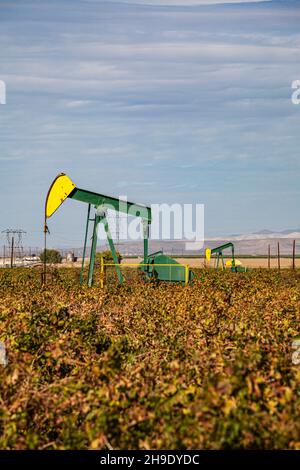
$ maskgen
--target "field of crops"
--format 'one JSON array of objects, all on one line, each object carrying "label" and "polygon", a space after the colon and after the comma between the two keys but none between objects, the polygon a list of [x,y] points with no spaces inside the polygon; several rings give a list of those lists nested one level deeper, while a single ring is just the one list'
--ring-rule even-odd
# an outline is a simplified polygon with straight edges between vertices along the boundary
[{"label": "field of crops", "polygon": [[292,363],[291,341],[300,333],[300,271],[254,271],[244,274],[196,271],[197,279],[193,286],[163,285],[155,286],[134,277],[121,287],[112,282],[102,290],[98,287],[90,289],[78,286],[78,271],[70,269],[60,269],[45,289],[41,288],[39,271],[26,269],[1,269],[0,274],[0,340],[5,342],[8,359],[7,367],[0,366],[0,449],[223,449],[300,449],[300,366]]}]

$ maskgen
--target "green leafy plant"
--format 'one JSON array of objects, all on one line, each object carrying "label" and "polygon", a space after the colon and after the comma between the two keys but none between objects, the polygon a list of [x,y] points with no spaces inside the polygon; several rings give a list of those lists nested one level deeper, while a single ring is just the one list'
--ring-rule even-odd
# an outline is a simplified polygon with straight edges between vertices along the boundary
[{"label": "green leafy plant", "polygon": [[62,262],[62,257],[59,251],[58,251],[54,249],[44,249],[40,255],[40,260],[44,263],[46,260],[46,263],[51,264],[58,264]]}]

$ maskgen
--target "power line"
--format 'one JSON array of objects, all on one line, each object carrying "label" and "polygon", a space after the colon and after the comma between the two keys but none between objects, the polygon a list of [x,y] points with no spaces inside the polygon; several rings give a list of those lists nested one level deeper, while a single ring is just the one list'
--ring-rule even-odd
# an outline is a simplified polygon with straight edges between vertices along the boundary
[{"label": "power line", "polygon": [[[23,255],[23,245],[22,238],[25,233],[27,232],[21,229],[14,229],[10,228],[3,231],[1,232],[6,235],[6,239],[8,247],[8,251],[10,252],[10,265],[11,269],[13,267],[15,263],[14,261],[16,256],[20,256],[19,257]],[[4,246],[4,250],[5,252],[5,248]]]}]

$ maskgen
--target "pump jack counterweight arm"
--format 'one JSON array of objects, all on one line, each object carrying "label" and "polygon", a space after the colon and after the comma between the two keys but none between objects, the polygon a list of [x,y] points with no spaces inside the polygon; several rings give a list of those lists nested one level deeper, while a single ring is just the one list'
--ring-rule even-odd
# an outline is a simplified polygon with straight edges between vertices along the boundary
[{"label": "pump jack counterweight arm", "polygon": [[55,179],[49,189],[45,204],[45,226],[48,218],[52,216],[61,205],[67,198],[83,202],[89,205],[87,219],[82,266],[80,278],[81,283],[83,283],[83,278],[84,262],[88,232],[88,227],[90,220],[90,210],[92,205],[96,210],[93,232],[92,243],[88,276],[88,285],[92,287],[93,281],[93,276],[97,243],[97,235],[99,223],[103,224],[114,260],[118,277],[120,283],[123,283],[123,279],[113,242],[109,229],[105,213],[109,209],[119,212],[123,212],[129,216],[141,218],[143,225],[144,247],[144,264],[148,259],[148,248],[149,226],[151,223],[151,208],[141,204],[137,204],[120,199],[78,188],[70,178],[65,174],[61,172]]},{"label": "pump jack counterweight arm", "polygon": [[228,248],[230,248],[232,249],[232,253],[234,256],[234,247],[233,243],[229,242],[229,243],[224,244],[215,248],[211,249],[211,254],[218,253],[222,254],[221,253],[222,251]]},{"label": "pump jack counterweight arm", "polygon": [[117,211],[122,212],[135,217],[140,217],[151,225],[151,208],[148,207],[141,204],[137,204],[86,190],[78,188],[70,178],[65,174],[61,172],[54,180],[49,189],[46,200],[45,207],[45,217],[46,219],[52,216],[55,211],[59,208],[66,198],[70,198],[79,201],[96,206],[102,206],[109,209],[113,209]]}]

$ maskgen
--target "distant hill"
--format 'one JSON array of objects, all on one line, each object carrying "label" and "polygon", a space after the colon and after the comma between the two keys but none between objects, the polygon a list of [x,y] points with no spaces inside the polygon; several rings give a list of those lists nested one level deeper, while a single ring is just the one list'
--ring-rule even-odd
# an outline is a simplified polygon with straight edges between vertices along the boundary
[{"label": "distant hill", "polygon": [[[278,241],[280,244],[280,251],[282,255],[290,255],[292,251],[293,240],[296,240],[296,253],[300,255],[300,229],[288,229],[278,232],[276,232],[266,229],[257,232],[246,234],[240,234],[218,237],[209,237],[205,239],[203,250],[192,251],[186,250],[186,241],[168,240],[164,241],[158,240],[150,240],[149,245],[149,253],[161,250],[170,255],[203,255],[206,247],[214,248],[230,241],[234,243],[236,253],[242,255],[267,255],[269,244],[271,249],[271,254],[276,254]],[[124,255],[142,255],[143,251],[143,242],[139,241],[131,242],[123,241],[118,244],[115,242],[117,250]],[[75,255],[79,257],[82,255],[83,247],[71,248]],[[97,250],[102,251],[108,247],[103,241],[99,241]],[[55,247],[65,252],[72,251],[66,247]],[[89,247],[86,254],[89,255]]]},{"label": "distant hill", "polygon": [[[283,231],[277,232],[272,231],[265,229],[258,232],[247,234],[233,235],[231,238],[236,241],[247,240],[273,239],[300,239],[300,229],[288,229]],[[221,240],[225,237],[220,237]],[[218,239],[220,238],[216,238],[216,240]]]}]

